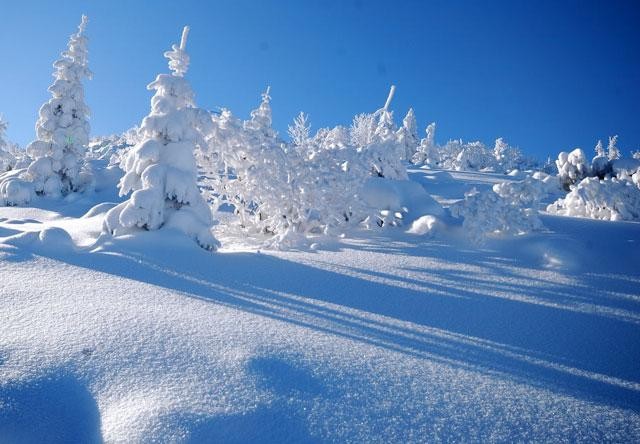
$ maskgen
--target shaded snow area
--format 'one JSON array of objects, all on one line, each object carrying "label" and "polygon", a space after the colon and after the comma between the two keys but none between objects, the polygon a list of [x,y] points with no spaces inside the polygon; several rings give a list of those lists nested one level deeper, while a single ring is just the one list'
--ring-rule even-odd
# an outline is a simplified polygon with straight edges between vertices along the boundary
[{"label": "shaded snow area", "polygon": [[[640,223],[578,219],[542,214],[543,230],[514,237],[493,236],[480,246],[469,242],[460,221],[438,214],[422,216],[409,225],[353,231],[313,249],[255,251],[247,242],[221,230],[215,234],[223,246],[216,252],[205,251],[183,233],[168,228],[115,238],[102,233],[104,215],[119,202],[115,192],[116,172],[104,169],[96,179],[95,192],[69,200],[39,199],[31,203],[38,208],[0,207],[0,442],[229,442],[233,443],[501,441],[640,442]],[[410,178],[446,207],[472,188],[482,191],[510,177],[501,174],[410,170]]]}]

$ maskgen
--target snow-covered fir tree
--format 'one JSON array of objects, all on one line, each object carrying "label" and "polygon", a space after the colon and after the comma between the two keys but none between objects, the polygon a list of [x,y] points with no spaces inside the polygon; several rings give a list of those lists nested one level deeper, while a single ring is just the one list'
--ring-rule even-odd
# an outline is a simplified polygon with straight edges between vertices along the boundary
[{"label": "snow-covered fir tree", "polygon": [[611,173],[611,164],[609,159],[606,153],[601,140],[598,141],[594,149],[596,154],[591,163],[591,170],[592,174],[603,180],[606,175]]},{"label": "snow-covered fir tree", "polygon": [[416,118],[412,107],[410,108],[403,120],[403,124],[398,130],[396,135],[400,144],[404,146],[404,160],[411,160],[420,142],[418,136]]},{"label": "snow-covered fir tree", "polygon": [[308,116],[303,112],[300,112],[298,116],[294,120],[293,125],[288,125],[288,133],[294,146],[304,146],[310,139],[310,125],[308,120]]},{"label": "snow-covered fir tree", "polygon": [[6,121],[0,115],[0,173],[5,172],[10,170],[14,167],[16,160],[12,153],[10,151],[9,143],[5,140],[5,135],[8,125]]},{"label": "snow-covered fir tree", "polygon": [[186,44],[189,28],[185,26],[180,45],[172,45],[172,50],[163,54],[169,61],[170,74],[160,74],[146,88],[155,91],[151,104],[151,113],[142,120],[139,130],[140,142],[131,149],[121,165],[126,173],[118,184],[120,195],[124,196],[133,190],[130,198],[108,212],[105,221],[105,229],[115,235],[139,228],[150,230],[166,227],[178,229],[193,238],[203,248],[213,250],[220,245],[211,232],[213,221],[212,212],[197,186],[197,169],[194,151],[197,145],[204,145],[204,138],[199,128],[203,114],[195,106],[193,92],[188,81],[184,77],[189,67],[189,57],[186,51]]},{"label": "snow-covered fir tree", "polygon": [[426,137],[422,138],[418,147],[411,159],[412,163],[419,165],[426,165],[434,167],[439,164],[439,156],[438,147],[436,146],[435,139],[436,123],[432,122],[427,127],[425,131],[426,133]]},{"label": "snow-covered fir tree", "polygon": [[616,160],[620,158],[621,156],[620,152],[617,146],[618,135],[614,135],[614,136],[609,137],[609,141],[607,149],[607,156],[610,161]]},{"label": "snow-covered fir tree", "polygon": [[81,190],[89,181],[87,174],[83,174],[84,154],[89,138],[89,110],[84,100],[83,79],[90,79],[92,75],[88,67],[88,56],[86,31],[87,17],[83,15],[78,31],[70,37],[68,48],[54,64],[54,83],[48,88],[53,97],[40,108],[36,129],[37,140],[27,146],[27,152],[33,159],[27,170],[24,178],[32,182],[36,193],[50,195],[58,195]]}]

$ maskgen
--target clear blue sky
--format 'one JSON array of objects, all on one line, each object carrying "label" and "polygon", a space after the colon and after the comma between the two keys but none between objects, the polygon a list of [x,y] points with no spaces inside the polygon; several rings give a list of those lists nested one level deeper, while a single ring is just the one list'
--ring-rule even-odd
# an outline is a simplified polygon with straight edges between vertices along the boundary
[{"label": "clear blue sky", "polygon": [[437,139],[461,138],[491,143],[498,136],[540,158],[580,145],[590,154],[595,141],[617,133],[623,153],[640,148],[640,1],[379,1],[375,0],[279,1],[54,1],[4,0],[0,8],[0,51],[3,55],[0,73],[0,111],[10,123],[9,138],[23,144],[33,139],[38,108],[47,100],[53,61],[60,55],[84,12],[89,16],[90,62],[95,79],[87,83],[87,101],[92,111],[92,132],[96,135],[120,132],[140,122],[149,110],[150,93],[144,87],[168,67],[162,53],[179,40],[182,25],[190,25],[191,80],[199,105],[207,108],[226,107],[242,118],[258,103],[260,92],[268,85],[272,86],[274,125],[281,133],[301,109],[310,114],[313,128],[349,123],[354,114],[374,110],[383,105],[390,83],[398,85],[393,107],[398,121],[413,105],[422,136],[426,123],[437,121]]}]

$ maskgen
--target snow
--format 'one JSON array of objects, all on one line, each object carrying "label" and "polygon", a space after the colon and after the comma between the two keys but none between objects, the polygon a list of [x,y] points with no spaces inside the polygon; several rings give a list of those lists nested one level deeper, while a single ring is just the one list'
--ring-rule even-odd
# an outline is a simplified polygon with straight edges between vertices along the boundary
[{"label": "snow", "polygon": [[[461,224],[434,203],[406,217],[401,228],[344,231],[346,235],[312,249],[256,251],[247,241],[216,232],[223,246],[215,253],[201,249],[180,229],[170,228],[114,237],[101,232],[103,216],[119,201],[115,188],[119,169],[104,169],[106,160],[95,163],[96,190],[69,200],[39,198],[29,207],[0,207],[0,442],[270,442],[594,441],[632,442],[640,440],[640,271],[635,260],[640,239],[640,223],[610,222],[539,214],[545,229],[517,237],[490,237],[482,247],[471,246]],[[491,193],[493,185],[525,178],[486,173],[436,171],[410,168],[411,185],[394,195],[390,211],[429,195],[446,208],[472,188]]]}]

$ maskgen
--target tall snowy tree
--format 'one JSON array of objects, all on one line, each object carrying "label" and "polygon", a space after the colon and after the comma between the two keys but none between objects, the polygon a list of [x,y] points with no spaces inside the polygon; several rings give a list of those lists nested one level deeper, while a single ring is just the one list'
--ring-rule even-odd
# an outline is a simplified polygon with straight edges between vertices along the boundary
[{"label": "tall snowy tree", "polygon": [[155,91],[151,104],[151,113],[143,119],[139,130],[140,142],[133,147],[122,164],[125,174],[118,185],[121,196],[133,191],[129,199],[109,211],[105,220],[105,227],[110,233],[117,235],[138,228],[153,230],[163,227],[175,228],[194,238],[201,247],[212,251],[220,245],[210,232],[213,222],[212,212],[197,187],[197,169],[194,151],[197,145],[205,145],[204,137],[198,129],[201,122],[201,110],[195,109],[194,94],[189,83],[184,77],[188,69],[189,57],[185,50],[189,28],[185,27],[183,31],[180,46],[174,44],[164,55],[169,61],[170,74],[161,74],[146,88]]},{"label": "tall snowy tree", "polygon": [[412,107],[407,111],[407,114],[403,120],[402,126],[397,130],[398,142],[404,146],[404,160],[411,160],[420,142],[418,136],[416,118]]},{"label": "tall snowy tree", "polygon": [[621,156],[620,152],[617,146],[617,141],[618,137],[619,136],[616,135],[609,137],[609,141],[607,149],[607,153],[609,161],[619,159]]},{"label": "tall snowy tree", "polygon": [[2,116],[0,116],[0,173],[8,171],[12,169],[14,165],[16,160],[9,150],[9,145],[5,139],[5,134],[8,126],[7,122],[3,120]]},{"label": "tall snowy tree", "polygon": [[82,81],[91,78],[92,74],[88,68],[88,56],[86,31],[87,17],[83,15],[77,32],[70,37],[68,48],[54,64],[54,83],[48,88],[53,97],[40,108],[36,129],[37,139],[27,147],[27,152],[34,160],[28,167],[25,178],[33,183],[36,193],[50,195],[65,194],[80,190],[88,180],[81,173],[84,161],[84,153],[89,140],[89,110],[84,100],[84,89]]}]

